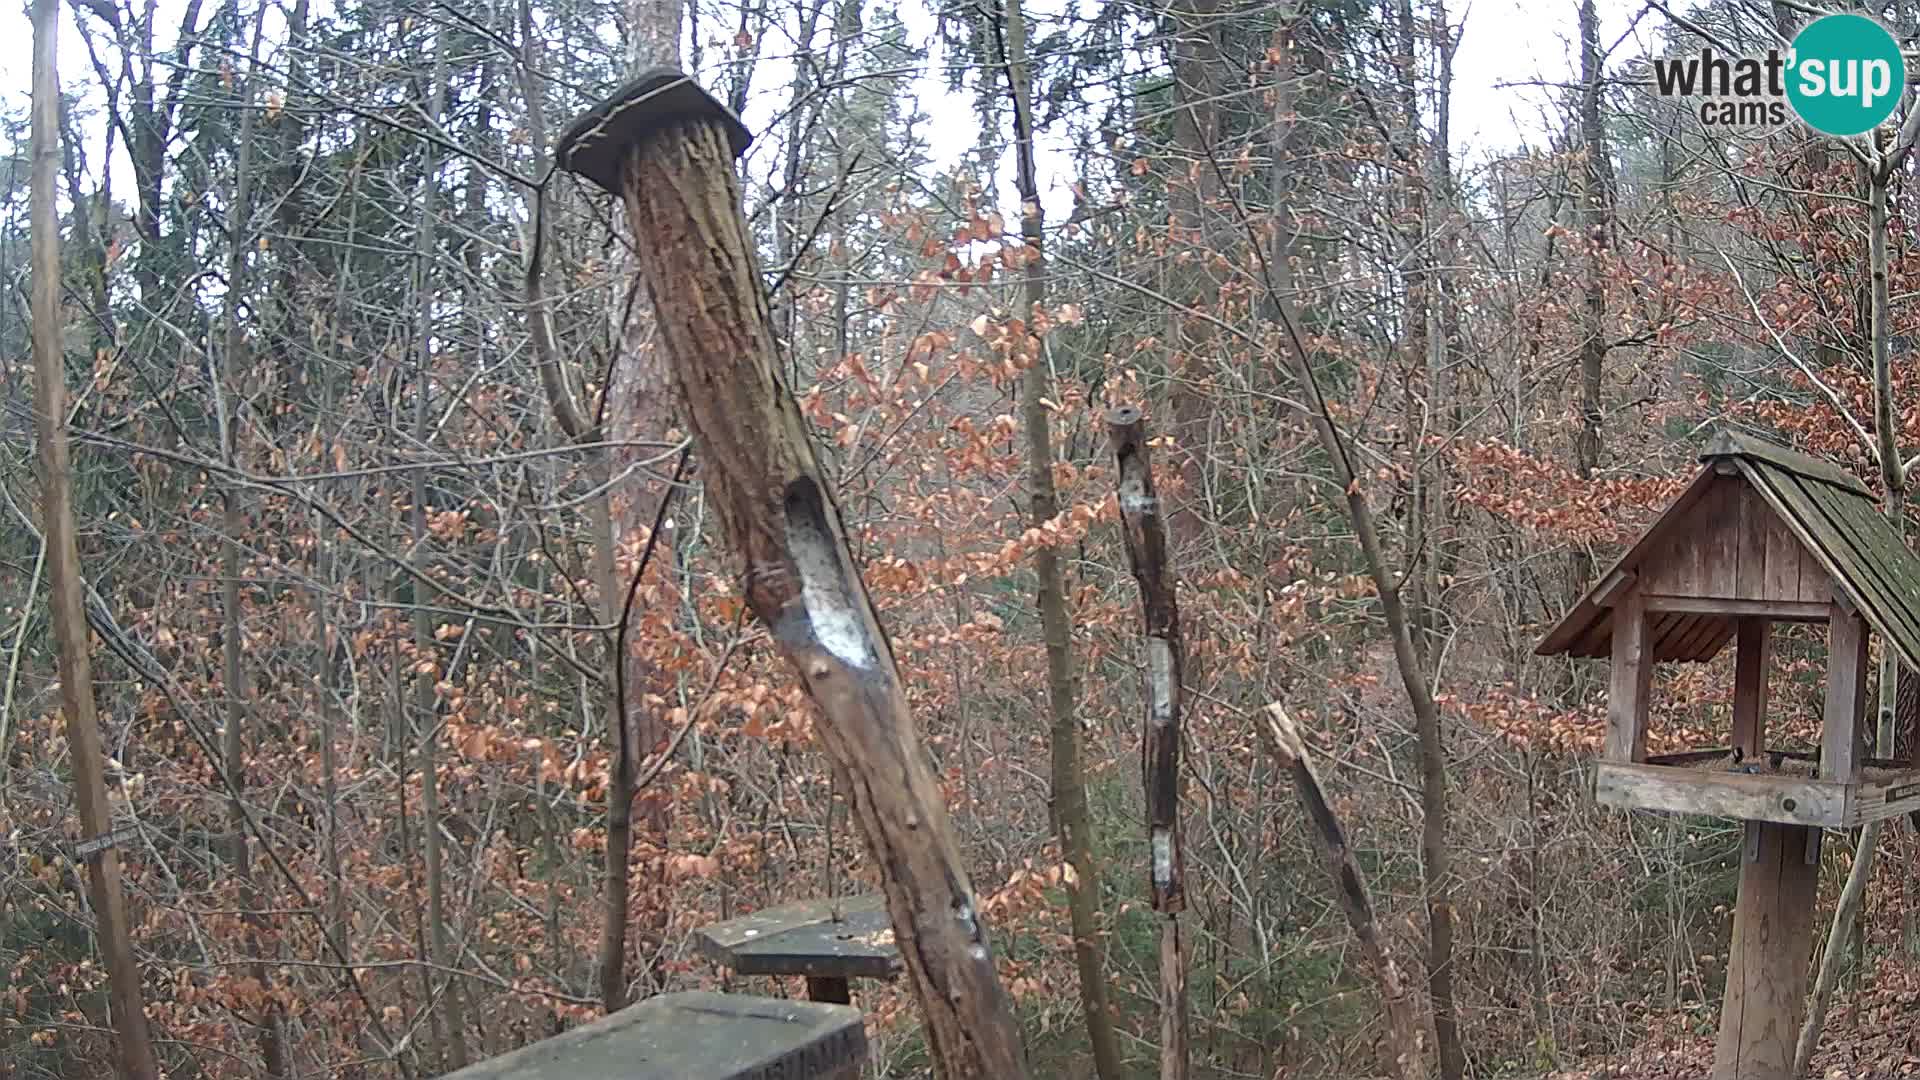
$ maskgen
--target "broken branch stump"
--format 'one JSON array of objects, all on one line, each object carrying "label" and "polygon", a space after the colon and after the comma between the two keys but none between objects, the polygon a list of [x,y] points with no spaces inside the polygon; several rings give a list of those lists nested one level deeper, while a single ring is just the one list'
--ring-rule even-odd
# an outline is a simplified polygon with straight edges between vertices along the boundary
[{"label": "broken branch stump", "polygon": [[822,710],[824,743],[849,776],[854,814],[878,869],[902,962],[922,1010],[931,1056],[944,1076],[1019,1080],[1027,1075],[1025,1054],[1007,997],[997,979],[986,925],[953,839],[944,802],[907,707],[891,649],[852,558],[844,527],[797,404],[777,373],[777,354],[763,282],[744,218],[733,161],[748,139],[737,118],[676,70],[656,67],[571,124],[557,148],[557,161],[622,197],[639,254],[638,271],[655,306],[660,344],[695,439],[707,498],[730,544],[743,558],[745,597]]},{"label": "broken branch stump", "polygon": [[1346,841],[1342,825],[1327,800],[1308,751],[1291,717],[1279,703],[1266,705],[1255,726],[1280,765],[1292,775],[1333,879],[1336,895],[1380,988],[1388,1020],[1389,1049],[1394,1055],[1396,1073],[1405,1080],[1423,1080],[1427,1075],[1423,1046],[1424,1027],[1417,1019],[1406,986],[1384,939],[1380,936],[1365,879]]}]

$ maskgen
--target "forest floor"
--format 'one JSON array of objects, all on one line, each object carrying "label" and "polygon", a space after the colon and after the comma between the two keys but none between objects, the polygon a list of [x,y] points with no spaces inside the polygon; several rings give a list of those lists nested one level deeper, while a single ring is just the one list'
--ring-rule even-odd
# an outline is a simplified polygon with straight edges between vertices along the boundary
[{"label": "forest floor", "polygon": [[[1920,967],[1895,955],[1882,955],[1863,989],[1850,993],[1843,987],[1837,995],[1809,1075],[1816,1080],[1889,1080],[1893,1078],[1920,1077],[1920,1030],[1912,1022],[1920,1006]],[[1544,1080],[1698,1080],[1712,1073],[1715,1039],[1713,1032],[1700,1032],[1694,1019],[1677,1015],[1651,1033],[1647,1041],[1624,1055],[1551,1074]]]}]

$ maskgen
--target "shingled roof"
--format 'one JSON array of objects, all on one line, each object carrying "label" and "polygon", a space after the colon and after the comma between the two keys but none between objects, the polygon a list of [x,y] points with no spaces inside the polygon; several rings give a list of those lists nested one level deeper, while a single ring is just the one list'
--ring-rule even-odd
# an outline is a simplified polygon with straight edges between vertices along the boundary
[{"label": "shingled roof", "polygon": [[[1700,457],[1705,466],[1693,482],[1535,648],[1538,655],[1610,656],[1612,609],[1605,598],[1653,558],[1668,550],[1702,500],[1724,474],[1742,477],[1830,579],[1835,595],[1858,611],[1910,668],[1920,668],[1920,561],[1883,516],[1866,484],[1832,464],[1750,436],[1723,431]],[[1709,661],[1733,635],[1738,614],[1650,613],[1654,660]]]}]

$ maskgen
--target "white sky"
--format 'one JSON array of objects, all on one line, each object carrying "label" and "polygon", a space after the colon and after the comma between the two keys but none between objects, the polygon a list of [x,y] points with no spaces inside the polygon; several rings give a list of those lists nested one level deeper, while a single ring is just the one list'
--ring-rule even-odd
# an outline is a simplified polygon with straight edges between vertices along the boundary
[{"label": "white sky", "polygon": [[[1482,158],[1528,143],[1539,144],[1558,121],[1552,119],[1551,88],[1539,84],[1572,82],[1577,76],[1577,52],[1574,47],[1577,0],[1454,0],[1449,15],[1466,29],[1456,58],[1451,141],[1462,169]],[[977,128],[968,94],[947,94],[936,57],[917,87],[922,107],[933,119],[932,131],[953,133],[950,144],[933,148],[941,165],[949,164],[973,145]],[[24,3],[1,0],[14,13],[0,15],[0,108],[23,115],[30,91],[31,30]],[[75,11],[62,1],[60,53],[61,83],[71,91],[94,81],[74,24]],[[1043,194],[1050,218],[1056,219],[1070,210],[1065,156],[1057,142],[1050,153],[1043,134],[1041,170]],[[1628,29],[1640,5],[1633,0],[1600,0],[1603,42],[1610,46]],[[1616,60],[1646,52],[1659,17],[1649,15],[1615,54]],[[933,18],[920,5],[905,4],[901,13],[915,39],[928,39]],[[756,81],[763,87],[776,86],[784,76],[777,61],[763,64]],[[757,100],[745,119],[758,129],[773,109]],[[115,162],[117,191],[130,191],[123,153]],[[1001,176],[1001,204],[1013,205],[1010,176]],[[98,141],[88,159],[97,167]]]}]

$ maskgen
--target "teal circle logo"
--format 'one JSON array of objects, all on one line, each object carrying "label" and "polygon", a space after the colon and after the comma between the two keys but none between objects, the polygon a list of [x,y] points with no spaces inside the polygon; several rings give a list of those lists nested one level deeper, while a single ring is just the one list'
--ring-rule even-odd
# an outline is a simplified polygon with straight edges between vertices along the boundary
[{"label": "teal circle logo", "polygon": [[1905,67],[1896,38],[1877,21],[1854,13],[1823,16],[1806,25],[1794,39],[1786,88],[1790,104],[1803,121],[1822,133],[1843,137],[1864,134],[1886,121],[1893,113],[1906,87]]}]

